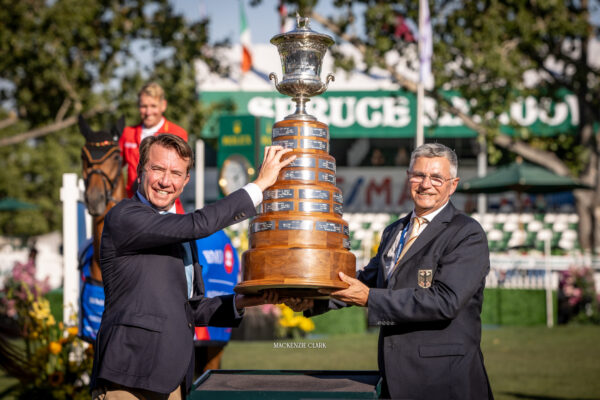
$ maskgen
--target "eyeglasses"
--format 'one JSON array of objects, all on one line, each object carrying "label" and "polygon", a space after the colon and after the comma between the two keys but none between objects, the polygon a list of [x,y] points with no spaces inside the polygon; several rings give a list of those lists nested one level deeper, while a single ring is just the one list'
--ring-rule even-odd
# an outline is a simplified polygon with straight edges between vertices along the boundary
[{"label": "eyeglasses", "polygon": [[416,183],[420,184],[428,177],[432,186],[436,187],[440,187],[446,182],[456,178],[445,178],[438,176],[434,176],[421,173],[409,173],[409,181],[412,183]]}]

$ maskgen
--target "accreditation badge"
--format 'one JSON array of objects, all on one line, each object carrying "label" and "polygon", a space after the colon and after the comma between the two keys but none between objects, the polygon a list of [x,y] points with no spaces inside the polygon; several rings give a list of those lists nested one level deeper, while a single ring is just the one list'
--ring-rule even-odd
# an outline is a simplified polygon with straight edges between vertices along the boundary
[{"label": "accreditation badge", "polygon": [[433,274],[431,269],[422,269],[418,270],[418,285],[423,288],[427,289],[427,288],[431,287],[432,283]]}]

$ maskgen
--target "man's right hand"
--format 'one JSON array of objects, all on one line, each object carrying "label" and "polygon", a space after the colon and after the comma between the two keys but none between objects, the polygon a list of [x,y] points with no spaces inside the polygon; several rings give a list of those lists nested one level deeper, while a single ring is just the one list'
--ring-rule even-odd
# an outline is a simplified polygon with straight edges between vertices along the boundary
[{"label": "man's right hand", "polygon": [[257,185],[263,191],[274,184],[276,181],[280,170],[290,164],[297,156],[292,156],[282,161],[281,159],[284,154],[292,151],[292,149],[286,149],[281,146],[267,146],[265,149],[263,162],[260,168],[259,174],[257,178],[253,183]]}]

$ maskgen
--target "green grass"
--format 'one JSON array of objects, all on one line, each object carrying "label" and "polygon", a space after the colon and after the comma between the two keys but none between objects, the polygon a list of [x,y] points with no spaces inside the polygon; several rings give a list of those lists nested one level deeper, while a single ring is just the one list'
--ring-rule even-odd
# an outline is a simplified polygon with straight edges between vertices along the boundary
[{"label": "green grass", "polygon": [[[600,400],[600,326],[569,326],[550,329],[543,327],[506,327],[483,330],[482,346],[486,365],[496,400]],[[231,342],[226,348],[222,363],[223,369],[242,369],[343,370],[376,370],[377,333],[363,334],[335,335],[301,341],[307,343],[323,343],[326,349],[289,349],[275,348],[274,342]]]}]

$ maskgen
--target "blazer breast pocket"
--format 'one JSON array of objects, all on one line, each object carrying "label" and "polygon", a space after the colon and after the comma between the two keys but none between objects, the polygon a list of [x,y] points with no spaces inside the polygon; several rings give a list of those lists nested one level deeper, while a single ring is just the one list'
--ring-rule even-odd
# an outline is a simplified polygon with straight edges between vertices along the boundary
[{"label": "blazer breast pocket", "polygon": [[162,329],[166,319],[167,318],[155,315],[143,315],[137,314],[122,318],[111,327],[110,338],[110,343],[105,353],[104,360],[106,367],[114,371],[128,375],[141,377],[149,375],[155,367],[155,357]]}]

